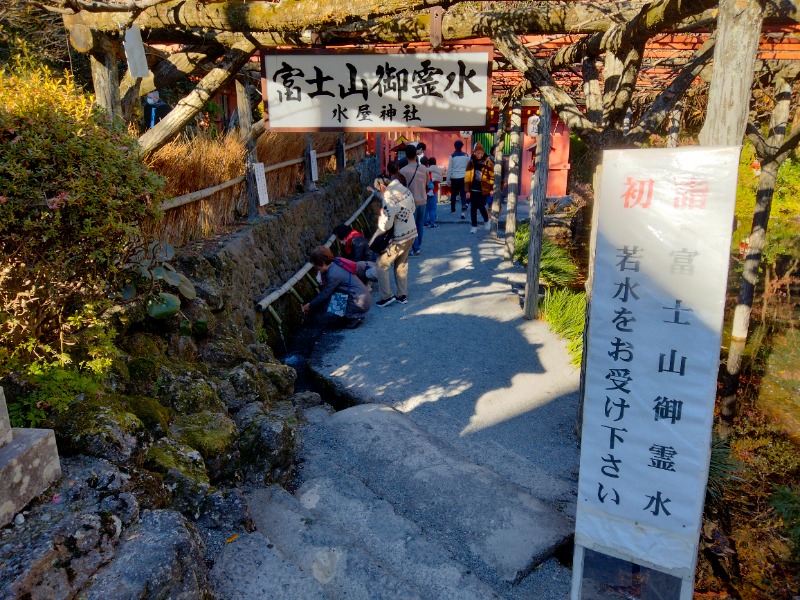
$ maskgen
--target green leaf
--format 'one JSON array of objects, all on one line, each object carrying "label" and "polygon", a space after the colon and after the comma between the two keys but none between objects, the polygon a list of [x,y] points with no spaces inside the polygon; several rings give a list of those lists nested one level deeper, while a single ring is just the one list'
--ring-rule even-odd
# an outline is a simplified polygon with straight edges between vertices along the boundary
[{"label": "green leaf", "polygon": [[156,255],[157,260],[162,261],[168,261],[174,258],[175,252],[175,248],[170,244],[165,242],[160,244],[160,246]]},{"label": "green leaf", "polygon": [[131,284],[127,284],[121,291],[121,296],[124,301],[129,301],[133,299],[136,295],[136,288]]},{"label": "green leaf", "polygon": [[181,274],[176,274],[179,276],[180,280],[177,286],[179,291],[183,296],[189,300],[192,300],[196,298],[196,292],[194,287],[192,283],[185,276]]},{"label": "green leaf", "polygon": [[150,316],[157,319],[164,319],[174,316],[177,312],[180,306],[180,299],[176,296],[172,294],[161,292],[155,297],[148,300],[147,307],[147,311]]},{"label": "green leaf", "polygon": [[162,279],[170,285],[175,286],[179,286],[182,282],[182,275],[173,271],[162,269]]},{"label": "green leaf", "polygon": [[201,319],[194,322],[193,327],[193,334],[197,337],[201,337],[205,336],[208,332],[208,321]]},{"label": "green leaf", "polygon": [[180,324],[179,329],[180,334],[186,336],[190,336],[192,333],[192,323],[188,319],[184,319]]},{"label": "green leaf", "polygon": [[152,269],[152,274],[154,279],[157,280],[164,279],[166,271],[163,267],[159,266]]}]

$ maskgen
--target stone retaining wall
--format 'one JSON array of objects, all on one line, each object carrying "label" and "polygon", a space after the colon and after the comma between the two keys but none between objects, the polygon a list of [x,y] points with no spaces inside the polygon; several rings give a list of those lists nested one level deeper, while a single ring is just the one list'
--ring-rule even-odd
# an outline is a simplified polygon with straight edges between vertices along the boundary
[{"label": "stone retaining wall", "polygon": [[[175,261],[176,267],[194,281],[198,294],[214,317],[209,322],[209,334],[235,337],[245,344],[256,342],[262,316],[254,305],[272,291],[280,287],[306,263],[310,249],[326,241],[335,226],[349,218],[368,195],[365,189],[376,175],[377,163],[374,158],[366,158],[353,169],[337,175],[326,183],[323,189],[301,196],[280,208],[279,212],[219,240],[211,247],[208,241],[192,244],[181,250]],[[202,318],[206,315],[194,313],[195,317]],[[281,303],[275,307],[281,313]]]}]

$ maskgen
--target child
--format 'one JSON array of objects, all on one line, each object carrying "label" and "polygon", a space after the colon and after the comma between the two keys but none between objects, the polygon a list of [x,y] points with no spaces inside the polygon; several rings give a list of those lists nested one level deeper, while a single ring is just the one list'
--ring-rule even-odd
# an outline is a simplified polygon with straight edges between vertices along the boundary
[{"label": "child", "polygon": [[431,228],[436,228],[440,227],[436,224],[438,199],[440,183],[443,181],[443,169],[437,166],[435,156],[428,158],[428,165],[430,173],[430,180],[427,185],[426,213],[425,217],[426,221],[425,225]]}]

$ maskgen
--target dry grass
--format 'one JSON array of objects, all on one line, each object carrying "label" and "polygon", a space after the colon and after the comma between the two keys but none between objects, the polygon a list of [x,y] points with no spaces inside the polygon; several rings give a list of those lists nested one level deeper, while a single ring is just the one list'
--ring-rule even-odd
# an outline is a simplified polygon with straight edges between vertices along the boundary
[{"label": "dry grass", "polygon": [[[203,134],[190,138],[181,138],[163,147],[151,157],[148,165],[166,179],[165,193],[171,198],[217,185],[244,174],[245,168],[245,148],[234,133],[218,138]],[[167,211],[157,227],[160,239],[166,239],[178,243],[204,236],[212,235],[234,220],[237,212],[246,211],[244,189],[244,184],[240,183],[225,189],[207,198]]]},{"label": "dry grass", "polygon": [[[150,160],[150,167],[167,180],[166,193],[170,198],[214,186],[244,174],[245,149],[234,133],[219,138],[206,135],[201,135],[172,142],[154,154]],[[247,215],[247,201],[244,183],[233,186],[204,199],[167,211],[162,220],[150,232],[174,243],[180,243],[218,233],[239,215]],[[302,157],[306,147],[306,133],[293,133],[265,132],[256,142],[257,159],[267,166]],[[304,165],[298,164],[266,173],[266,178],[271,204],[282,198],[302,191],[304,182]],[[338,133],[312,133],[312,145],[318,154],[335,150],[338,138]],[[320,179],[336,170],[335,156],[317,159]],[[365,144],[348,152],[348,160],[359,160],[365,156]],[[346,145],[364,138],[364,133],[349,133],[344,136]]]}]

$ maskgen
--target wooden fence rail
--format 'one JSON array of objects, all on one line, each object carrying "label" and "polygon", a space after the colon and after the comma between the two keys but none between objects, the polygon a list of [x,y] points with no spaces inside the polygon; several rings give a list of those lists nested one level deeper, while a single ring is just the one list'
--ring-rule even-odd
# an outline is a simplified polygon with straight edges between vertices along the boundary
[{"label": "wooden fence rail", "polygon": [[[175,197],[164,202],[159,207],[163,212],[210,196],[229,187],[245,181],[246,176],[242,175],[214,186],[179,196]],[[302,157],[301,158],[293,159],[270,165],[264,167],[264,172],[266,173],[302,163],[306,160]],[[363,139],[353,143],[345,145],[345,151],[355,148],[361,145],[366,144],[367,140]],[[330,157],[335,155],[335,151],[327,151],[317,154],[317,159]]]}]

